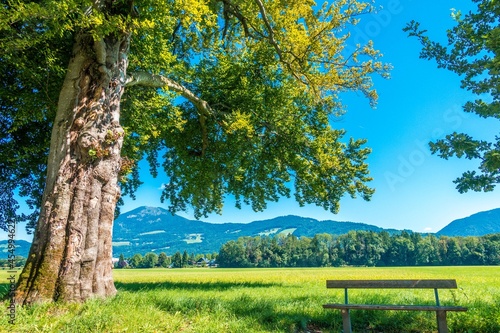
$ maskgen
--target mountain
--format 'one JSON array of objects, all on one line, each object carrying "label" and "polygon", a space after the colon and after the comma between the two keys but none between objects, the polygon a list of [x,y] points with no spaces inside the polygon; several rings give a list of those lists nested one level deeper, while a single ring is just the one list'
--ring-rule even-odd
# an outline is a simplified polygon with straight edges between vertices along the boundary
[{"label": "mountain", "polygon": [[[28,242],[23,240],[15,240],[15,249],[14,254],[17,256],[21,256],[27,259],[31,243]],[[0,243],[0,259],[7,259],[9,255],[8,248],[8,240],[1,240]]]},{"label": "mountain", "polygon": [[219,224],[190,220],[174,215],[164,209],[155,207],[140,207],[129,212],[121,214],[115,221],[113,231],[113,252],[115,257],[122,253],[127,257],[137,253],[143,254],[153,251],[158,253],[163,252],[170,254],[186,250],[190,253],[209,253],[218,252],[222,244],[240,237],[247,236],[286,234],[292,233],[298,237],[303,236],[313,237],[317,233],[344,234],[352,230],[364,230],[398,232],[397,230],[388,230],[362,223],[329,221],[319,221],[314,219],[295,216],[286,216],[248,223],[225,223]]},{"label": "mountain", "polygon": [[436,234],[439,236],[481,236],[494,233],[500,233],[500,208],[477,213],[465,218],[455,220],[442,229]]},{"label": "mountain", "polygon": [[[329,221],[320,221],[310,218],[295,216],[284,216],[266,220],[247,223],[227,223],[217,224],[191,220],[172,214],[165,209],[153,207],[140,207],[129,212],[121,214],[115,221],[113,229],[113,251],[115,258],[123,253],[127,258],[136,253],[144,254],[148,252],[164,252],[170,255],[178,251],[192,253],[209,253],[218,252],[222,244],[239,237],[248,236],[287,234],[292,233],[298,237],[303,236],[312,237],[318,233],[344,234],[352,230],[388,231],[390,233],[401,232],[398,230],[386,229],[363,223]],[[478,213],[452,222],[438,232],[436,236],[481,236],[493,233],[500,233],[500,208]],[[31,243],[21,240],[16,240],[16,255],[27,257]],[[8,241],[0,241],[0,260],[8,257],[7,247]]]}]

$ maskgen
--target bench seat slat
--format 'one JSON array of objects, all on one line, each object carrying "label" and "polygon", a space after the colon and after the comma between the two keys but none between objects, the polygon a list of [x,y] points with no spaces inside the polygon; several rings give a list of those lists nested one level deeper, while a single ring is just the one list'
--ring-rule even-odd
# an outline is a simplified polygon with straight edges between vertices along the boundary
[{"label": "bench seat slat", "polygon": [[359,304],[324,304],[322,308],[329,309],[343,309],[347,310],[350,309],[357,310],[355,309],[364,310],[393,310],[416,311],[467,311],[467,307],[453,306],[446,306],[424,305],[381,305]]},{"label": "bench seat slat", "polygon": [[457,285],[456,280],[442,280],[423,279],[419,280],[326,280],[327,288],[392,288],[396,289],[401,288],[421,288],[430,289],[434,288],[443,289],[456,289]]}]

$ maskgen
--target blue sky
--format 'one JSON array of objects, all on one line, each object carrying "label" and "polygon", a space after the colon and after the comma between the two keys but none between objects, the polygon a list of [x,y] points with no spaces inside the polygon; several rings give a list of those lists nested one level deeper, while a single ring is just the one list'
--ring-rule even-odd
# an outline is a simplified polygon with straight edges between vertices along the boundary
[{"label": "blue sky", "polygon": [[[261,213],[255,213],[249,208],[235,209],[229,200],[221,216],[213,215],[203,220],[211,222],[247,222],[291,214],[316,218],[322,220],[352,221],[373,224],[381,227],[436,232],[455,219],[465,217],[477,212],[500,207],[500,190],[488,193],[474,193],[458,194],[452,181],[465,171],[476,167],[477,162],[453,159],[447,161],[429,153],[428,142],[440,138],[454,131],[463,131],[484,139],[493,139],[498,132],[498,124],[492,120],[479,119],[476,115],[463,113],[461,106],[472,96],[460,88],[459,76],[442,69],[438,69],[435,63],[418,58],[420,47],[416,39],[409,39],[401,29],[412,19],[420,22],[433,38],[446,41],[446,30],[454,25],[451,15],[451,8],[462,9],[465,13],[471,1],[383,0],[375,2],[379,9],[377,13],[366,15],[352,33],[353,43],[364,43],[371,39],[384,55],[384,60],[394,66],[390,80],[376,79],[375,83],[380,97],[376,110],[371,109],[367,100],[362,95],[348,94],[342,99],[348,106],[348,113],[334,122],[333,126],[347,129],[347,136],[369,139],[367,144],[373,151],[368,161],[374,181],[370,184],[377,190],[370,202],[359,199],[344,198],[341,203],[340,213],[335,215],[314,206],[299,207],[292,199],[284,199],[277,203],[270,203],[268,209]],[[126,199],[122,211],[127,211],[142,205],[162,206],[159,199],[162,178],[147,180],[140,190],[136,201]],[[189,213],[180,215],[192,217]]]},{"label": "blue sky", "polygon": [[[445,160],[429,153],[428,142],[440,138],[454,131],[465,132],[483,139],[492,140],[498,132],[498,124],[493,120],[487,120],[462,112],[461,106],[472,96],[460,88],[459,76],[442,69],[438,69],[435,63],[418,58],[420,47],[416,39],[407,37],[402,28],[412,19],[421,22],[422,27],[428,30],[431,37],[446,42],[446,29],[452,27],[454,22],[450,16],[451,8],[466,10],[471,1],[379,0],[374,3],[381,8],[378,12],[362,17],[360,23],[353,31],[354,43],[363,43],[371,39],[384,55],[384,60],[394,66],[390,80],[374,79],[379,95],[379,101],[376,109],[371,109],[367,100],[360,94],[346,94],[343,99],[347,106],[348,113],[331,124],[335,127],[346,128],[348,137],[368,139],[367,146],[373,149],[368,161],[373,181],[371,185],[376,191],[371,201],[347,198],[342,200],[339,214],[335,215],[315,206],[301,207],[291,199],[284,199],[277,203],[270,203],[267,210],[261,213],[254,213],[248,206],[238,211],[229,200],[222,215],[212,215],[202,220],[216,223],[225,222],[247,222],[292,214],[324,220],[350,221],[367,223],[386,228],[409,229],[420,232],[436,232],[455,219],[465,217],[478,212],[500,207],[500,190],[488,193],[458,193],[452,181],[465,171],[476,167],[477,162],[457,159]],[[160,201],[161,185],[167,180],[160,178],[154,179],[146,175],[144,184],[137,193],[137,200],[125,199],[124,212],[143,205],[165,207]],[[149,167],[144,163],[140,163],[145,173]],[[19,227],[19,238],[25,238],[23,231]],[[180,215],[192,218],[192,211]]]}]

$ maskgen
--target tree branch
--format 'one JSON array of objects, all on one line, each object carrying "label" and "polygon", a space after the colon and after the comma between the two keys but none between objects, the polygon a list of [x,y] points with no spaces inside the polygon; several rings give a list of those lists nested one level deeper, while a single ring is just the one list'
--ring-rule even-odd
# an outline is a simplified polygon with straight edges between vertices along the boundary
[{"label": "tree branch", "polygon": [[258,6],[267,31],[268,31],[268,35],[267,38],[272,46],[274,47],[281,61],[286,63],[284,60],[281,48],[280,47],[274,37],[274,31],[268,19],[266,10],[261,0],[255,0]]},{"label": "tree branch", "polygon": [[156,88],[167,88],[178,93],[192,103],[197,110],[200,117],[200,122],[202,133],[202,156],[203,156],[208,145],[208,137],[206,123],[207,117],[213,116],[214,112],[208,103],[204,100],[195,95],[192,91],[180,84],[162,75],[151,74],[146,72],[139,71],[129,73],[124,86],[128,87],[137,85]]},{"label": "tree branch", "polygon": [[310,82],[307,76],[303,73],[301,74],[305,76],[306,81],[298,75],[293,68],[290,62],[286,60],[283,55],[283,51],[274,37],[274,31],[269,20],[265,7],[261,0],[254,0],[257,5],[258,5],[260,13],[264,22],[264,24],[268,34],[264,37],[269,40],[269,42],[274,48],[281,62],[286,65],[286,66],[290,71],[293,76],[300,82],[308,86]]},{"label": "tree branch", "polygon": [[224,0],[222,1],[223,5],[223,12],[224,18],[226,22],[225,23],[223,34],[223,39],[226,35],[229,23],[229,19],[230,19],[229,15],[233,15],[234,16],[239,20],[243,27],[244,32],[246,37],[252,37],[252,36],[248,27],[248,24],[246,19],[241,13],[239,10],[238,6],[233,4],[228,0]]},{"label": "tree branch", "polygon": [[124,86],[128,87],[137,85],[149,87],[163,88],[167,88],[178,93],[193,104],[201,115],[212,116],[214,112],[208,103],[194,94],[192,91],[180,84],[162,75],[151,74],[146,72],[139,71],[129,73],[129,74]]}]

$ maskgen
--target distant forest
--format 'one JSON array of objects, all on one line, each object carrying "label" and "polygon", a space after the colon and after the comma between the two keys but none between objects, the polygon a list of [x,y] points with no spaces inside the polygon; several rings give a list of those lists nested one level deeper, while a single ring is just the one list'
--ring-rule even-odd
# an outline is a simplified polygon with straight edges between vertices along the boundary
[{"label": "distant forest", "polygon": [[[115,268],[137,268],[168,267],[179,268],[197,266],[211,266],[214,262],[218,267],[233,268],[258,267],[318,267],[341,266],[411,266],[472,265],[500,265],[500,234],[494,234],[478,237],[455,237],[428,235],[403,231],[401,233],[391,234],[385,231],[380,232],[368,231],[351,231],[346,234],[336,236],[329,234],[318,234],[313,237],[297,237],[292,234],[287,235],[244,237],[223,244],[218,254],[192,254],[176,252],[173,256],[168,256],[164,253],[148,253],[144,256],[137,254],[127,260],[121,254]],[[15,264],[16,268],[24,265],[25,259],[17,256]],[[9,260],[0,260],[0,267],[7,268]]]},{"label": "distant forest", "polygon": [[218,267],[316,267],[339,266],[407,266],[468,265],[500,265],[500,234],[495,234],[479,237],[452,237],[442,236],[438,238],[434,234],[423,235],[419,233],[403,232],[391,235],[387,232],[361,231],[352,231],[346,234],[338,236],[327,234],[319,234],[312,237],[297,237],[292,234],[287,236],[265,237],[242,237],[235,241],[229,241],[221,247],[217,260]]}]

